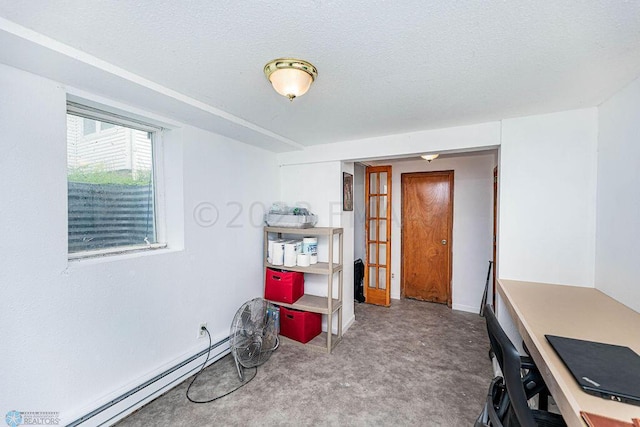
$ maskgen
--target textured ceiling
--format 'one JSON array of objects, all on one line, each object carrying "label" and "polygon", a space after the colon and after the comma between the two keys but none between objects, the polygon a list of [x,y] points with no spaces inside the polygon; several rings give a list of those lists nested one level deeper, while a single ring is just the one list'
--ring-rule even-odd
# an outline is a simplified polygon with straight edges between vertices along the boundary
[{"label": "textured ceiling", "polygon": [[[250,2],[197,0],[192,1],[38,0],[0,0],[0,17],[59,41],[252,124],[257,128],[303,145],[333,142],[495,120],[510,117],[597,105],[640,74],[640,1],[590,0],[572,1],[474,0],[429,2],[410,0],[393,2],[380,0],[308,1],[275,0]],[[266,61],[283,56],[293,56],[311,61],[318,69],[320,75],[307,94],[291,103],[272,90],[261,71]]]}]

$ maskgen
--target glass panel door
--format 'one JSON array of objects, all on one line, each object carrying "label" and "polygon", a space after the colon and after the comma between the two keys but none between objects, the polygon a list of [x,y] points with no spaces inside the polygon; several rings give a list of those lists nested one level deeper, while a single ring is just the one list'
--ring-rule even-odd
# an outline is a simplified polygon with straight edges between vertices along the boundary
[{"label": "glass panel door", "polygon": [[386,306],[390,305],[390,256],[391,210],[391,166],[379,166],[375,167],[367,167],[365,184],[366,198],[366,214],[367,266],[364,279],[365,297],[367,303]]}]

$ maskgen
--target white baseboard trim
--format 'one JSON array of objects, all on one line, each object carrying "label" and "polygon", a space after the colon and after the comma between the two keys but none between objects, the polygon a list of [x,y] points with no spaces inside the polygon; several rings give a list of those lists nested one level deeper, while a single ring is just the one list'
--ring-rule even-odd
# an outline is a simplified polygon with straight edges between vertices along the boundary
[{"label": "white baseboard trim", "polygon": [[352,315],[351,318],[347,319],[344,323],[343,321],[343,331],[342,329],[343,334],[354,324],[355,320],[355,315]]},{"label": "white baseboard trim", "polygon": [[[98,401],[89,409],[85,408],[81,413],[66,417],[61,421],[66,425],[87,427],[100,426],[109,426],[114,424],[181,383],[200,369],[206,357],[205,353],[174,370],[171,370],[181,363],[174,364],[149,377],[152,378],[161,377],[147,385],[145,385],[149,380],[140,382],[140,384],[116,395],[112,394],[105,399]],[[230,353],[228,341],[222,344],[213,344],[208,366]],[[191,357],[186,357],[181,360],[187,360]]]},{"label": "white baseboard trim", "polygon": [[479,312],[479,306],[472,306],[460,304],[453,303],[452,305],[452,309],[455,310],[469,312],[478,314]]}]

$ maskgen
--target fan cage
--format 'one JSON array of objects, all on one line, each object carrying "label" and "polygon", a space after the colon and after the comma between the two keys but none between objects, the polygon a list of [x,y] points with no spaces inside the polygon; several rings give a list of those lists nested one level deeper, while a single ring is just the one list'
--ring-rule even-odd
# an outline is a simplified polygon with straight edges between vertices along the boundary
[{"label": "fan cage", "polygon": [[268,360],[272,353],[278,346],[279,308],[265,300],[261,298],[256,298],[244,304],[237,312],[232,323],[230,338],[230,348],[234,358],[242,367],[247,368],[255,367],[262,364]]}]

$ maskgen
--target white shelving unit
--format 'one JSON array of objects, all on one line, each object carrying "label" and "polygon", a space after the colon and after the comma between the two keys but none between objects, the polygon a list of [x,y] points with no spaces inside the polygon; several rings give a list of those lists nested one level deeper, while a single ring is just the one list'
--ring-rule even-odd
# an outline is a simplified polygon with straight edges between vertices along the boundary
[{"label": "white shelving unit", "polygon": [[[343,228],[319,227],[303,229],[265,226],[264,231],[264,264],[265,276],[267,268],[299,272],[307,274],[327,275],[327,296],[321,296],[305,294],[293,304],[289,304],[276,301],[270,301],[279,306],[326,315],[327,321],[327,332],[322,333],[306,344],[282,337],[281,338],[289,342],[322,350],[330,354],[342,337],[342,305],[343,283]],[[328,262],[319,262],[308,267],[292,267],[276,266],[267,262],[268,239],[270,234],[276,234],[278,238],[295,237],[313,237],[324,238],[328,240]],[[333,314],[337,312],[337,335],[332,333]],[[333,292],[334,280],[336,275],[338,276],[338,292],[334,298]],[[335,242],[337,236],[338,262],[334,262]]]}]

